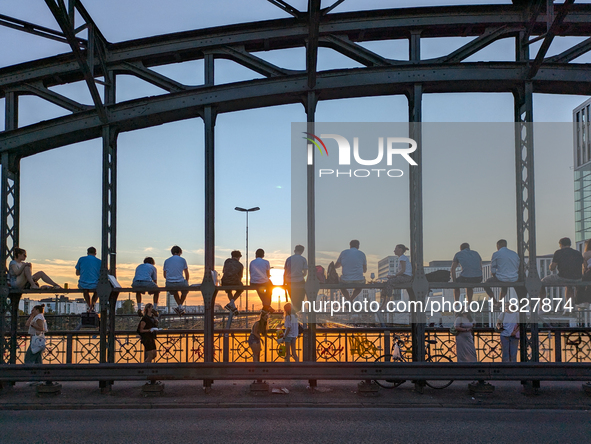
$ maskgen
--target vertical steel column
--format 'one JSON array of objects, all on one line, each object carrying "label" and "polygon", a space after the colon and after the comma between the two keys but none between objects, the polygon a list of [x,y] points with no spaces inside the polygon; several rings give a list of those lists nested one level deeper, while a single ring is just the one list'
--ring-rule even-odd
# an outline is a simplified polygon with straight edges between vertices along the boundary
[{"label": "vertical steel column", "polygon": [[[10,363],[16,363],[16,334],[18,307],[18,300],[20,296],[14,295],[10,297],[7,282],[7,262],[13,252],[14,248],[18,246],[19,240],[20,196],[20,159],[7,153],[3,153],[1,157],[2,171],[0,197],[1,202],[0,217],[0,252],[1,256],[0,283],[0,363],[5,363],[5,351],[10,350]],[[18,128],[18,95],[13,92],[7,92],[5,96],[5,130],[10,131]],[[10,327],[10,340],[5,339]],[[8,318],[9,314],[11,319],[10,326]],[[14,304],[16,299],[16,309]]]},{"label": "vertical steel column", "polygon": [[[417,166],[409,166],[410,238],[411,262],[413,267],[413,279],[412,288],[409,292],[411,300],[424,301],[429,289],[429,285],[424,273],[423,260],[423,220],[422,197],[422,155],[421,132],[422,108],[422,85],[417,83],[413,85],[408,95],[409,105],[409,137],[417,141],[417,150],[411,155],[417,164]],[[412,347],[413,361],[425,361],[425,315],[421,312],[411,313]],[[409,52],[409,58],[411,62],[416,63],[420,62],[420,32],[413,32],[410,37]],[[420,381],[415,387],[420,391],[424,385],[424,381]]]},{"label": "vertical steel column", "polygon": [[[214,358],[214,308],[216,292],[212,276],[212,271],[215,267],[215,123],[216,115],[215,110],[210,106],[206,106],[203,111],[205,146],[205,218],[204,222],[205,236],[205,267],[201,290],[204,303],[204,362],[213,362]],[[205,54],[205,85],[214,85],[214,59],[213,54]],[[203,384],[204,389],[208,390],[214,381],[204,379]]]},{"label": "vertical steel column", "polygon": [[[315,248],[315,170],[314,161],[311,165],[307,165],[307,243],[308,269],[308,277],[306,285],[306,290],[308,301],[315,301],[319,290],[319,284],[316,275]],[[303,349],[303,360],[308,361],[316,361],[316,317],[314,312],[307,313],[307,330],[304,336]],[[307,133],[315,134],[315,112],[318,100],[317,94],[311,90],[307,95],[305,102],[307,121]],[[310,381],[312,387],[316,385],[316,381]]]},{"label": "vertical steel column", "polygon": [[[111,291],[111,286],[108,280],[108,274],[116,275],[116,244],[117,180],[117,129],[109,125],[104,125],[102,131],[103,153],[102,198],[102,224],[101,257],[102,261],[101,274],[97,288],[100,304],[101,319],[100,326],[100,362],[113,362],[115,355],[115,317],[116,293],[112,298]],[[109,387],[108,381],[102,388],[108,391]],[[106,96],[111,95],[107,92]]]},{"label": "vertical steel column", "polygon": [[[516,124],[515,133],[516,189],[517,231],[518,252],[520,259],[519,279],[525,281],[529,297],[538,297],[541,286],[537,266],[535,218],[534,148],[533,139],[533,89],[531,81],[525,81],[514,93],[514,116]],[[539,358],[538,313],[532,313],[528,323],[525,314],[521,314],[520,325],[520,354],[521,362],[531,361],[538,362]],[[525,40],[525,36],[522,32],[516,39],[516,60],[529,63],[529,46]],[[528,348],[531,354],[531,359],[528,355]]]},{"label": "vertical steel column", "polygon": [[201,291],[204,301],[205,310],[204,317],[204,346],[205,362],[213,362],[214,354],[214,326],[213,311],[215,300],[215,287],[212,278],[212,271],[215,267],[215,151],[214,147],[215,137],[214,129],[215,123],[215,111],[209,106],[204,108],[205,144],[205,242],[204,246],[205,252],[205,267]]}]

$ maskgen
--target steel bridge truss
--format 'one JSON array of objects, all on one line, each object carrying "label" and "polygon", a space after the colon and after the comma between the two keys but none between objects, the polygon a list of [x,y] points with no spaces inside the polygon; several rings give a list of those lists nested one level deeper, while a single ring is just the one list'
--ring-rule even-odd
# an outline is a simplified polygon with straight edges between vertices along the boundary
[{"label": "steel bridge truss", "polygon": [[[343,0],[321,10],[320,0],[308,0],[308,11],[299,11],[282,0],[267,0],[293,17],[289,18],[176,33],[117,43],[107,41],[80,0],[45,0],[60,30],[56,30],[0,15],[0,25],[69,44],[70,53],[0,69],[0,98],[5,98],[5,131],[0,133],[0,158],[2,165],[0,240],[1,287],[0,322],[3,333],[7,329],[10,308],[14,319],[19,300],[10,302],[6,281],[6,262],[19,240],[19,159],[66,145],[96,138],[103,138],[102,272],[101,301],[114,301],[106,284],[106,273],[116,274],[117,134],[199,116],[205,124],[205,271],[202,289],[206,307],[206,331],[213,330],[213,304],[216,292],[209,273],[214,267],[215,226],[214,134],[216,116],[220,113],[300,102],[305,109],[310,132],[314,133],[315,111],[318,100],[402,94],[408,98],[411,135],[419,144],[413,156],[418,166],[410,170],[410,238],[414,280],[410,292],[412,298],[423,299],[429,288],[423,269],[423,227],[420,125],[423,93],[468,92],[511,92],[514,97],[518,253],[521,259],[520,281],[524,281],[530,297],[536,297],[541,286],[536,267],[535,209],[534,188],[533,93],[591,95],[591,65],[572,62],[591,50],[591,5],[536,0],[507,5],[453,6],[331,13]],[[18,126],[18,97],[31,94],[68,110],[70,115],[22,127]],[[187,86],[153,70],[157,66],[204,59],[204,85]],[[117,76],[130,75],[163,89],[162,95],[117,102],[115,93]],[[315,277],[315,209],[313,168],[308,167],[308,253],[310,268],[307,294],[316,295],[319,287]],[[216,86],[214,79],[214,62],[226,58],[265,78]],[[420,52],[422,38],[473,37],[470,42],[442,57],[422,60]],[[515,40],[515,62],[468,62],[464,61],[496,41],[509,38]],[[305,47],[306,70],[293,70],[274,65],[256,54],[260,52]],[[397,60],[386,58],[364,47],[362,43],[383,40],[408,40],[409,59]],[[363,66],[359,68],[317,71],[318,47],[330,48]],[[522,324],[522,361],[539,359],[536,317]],[[92,98],[92,105],[81,104],[50,89],[55,86],[84,80]],[[416,361],[424,360],[424,315],[416,314],[413,320],[413,356]],[[546,56],[555,36],[587,38],[556,56]],[[207,359],[212,360],[212,335],[205,345]],[[542,40],[539,51],[530,55],[530,44]],[[308,340],[315,341],[313,323]],[[111,361],[106,351],[101,362]],[[83,23],[75,23],[76,11]]]}]

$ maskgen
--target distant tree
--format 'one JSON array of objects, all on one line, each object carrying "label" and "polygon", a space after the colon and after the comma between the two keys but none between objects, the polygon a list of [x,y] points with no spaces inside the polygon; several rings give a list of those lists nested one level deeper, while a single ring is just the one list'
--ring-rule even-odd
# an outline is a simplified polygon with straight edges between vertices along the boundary
[{"label": "distant tree", "polygon": [[134,314],[136,310],[135,307],[135,303],[133,300],[129,299],[124,301],[121,307],[116,310],[116,314]]}]

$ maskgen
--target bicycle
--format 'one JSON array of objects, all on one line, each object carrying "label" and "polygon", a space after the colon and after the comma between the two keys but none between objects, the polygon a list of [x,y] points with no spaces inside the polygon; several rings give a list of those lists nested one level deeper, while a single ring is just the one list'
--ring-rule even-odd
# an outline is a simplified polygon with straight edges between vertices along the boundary
[{"label": "bicycle", "polygon": [[[394,338],[394,344],[392,353],[383,355],[377,358],[375,362],[407,362],[401,350],[404,345],[404,341],[399,336],[395,335]],[[426,339],[426,344],[428,344],[426,351],[426,362],[453,362],[452,359],[447,356],[439,354],[431,355],[430,346],[436,344],[437,340]],[[426,384],[433,389],[442,389],[446,388],[452,384],[454,380],[425,380]],[[383,388],[390,389],[397,387],[407,381],[405,380],[375,380],[376,384]]]}]

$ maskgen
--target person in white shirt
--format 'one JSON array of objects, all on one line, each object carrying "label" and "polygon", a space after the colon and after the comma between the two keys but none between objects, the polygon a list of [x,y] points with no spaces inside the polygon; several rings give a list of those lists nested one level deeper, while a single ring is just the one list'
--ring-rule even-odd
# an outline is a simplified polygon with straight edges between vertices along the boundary
[{"label": "person in white shirt", "polygon": [[[34,306],[28,319],[26,322],[25,326],[28,327],[28,332],[32,337],[43,334],[48,331],[47,324],[43,314],[45,305],[43,304]],[[25,355],[24,362],[26,364],[42,364],[43,362],[42,358],[43,350],[38,351],[37,353],[33,353],[30,345]]]},{"label": "person in white shirt", "polygon": [[294,249],[294,255],[291,256],[286,260],[284,268],[284,282],[287,287],[286,290],[296,311],[301,311],[302,305],[306,295],[305,290],[305,281],[304,279],[307,274],[307,270],[308,266],[307,261],[302,255],[304,248],[302,245],[296,245]]},{"label": "person in white shirt", "polygon": [[[367,270],[367,262],[365,254],[359,250],[360,242],[357,240],[350,240],[350,249],[341,252],[334,268],[338,268],[342,266],[342,274],[340,279],[342,283],[351,284],[365,284],[365,278],[363,275]],[[351,296],[347,289],[340,289],[345,299],[352,301],[358,296],[362,289],[363,288],[355,288]]]},{"label": "person in white shirt", "polygon": [[[182,251],[180,247],[176,245],[172,247],[171,252],[172,256],[165,261],[163,267],[163,275],[166,281],[166,287],[188,287],[189,274],[188,267],[186,260],[181,257]],[[180,292],[180,298],[178,291],[170,291],[174,298],[177,304],[175,308],[175,312],[180,315],[184,314],[184,310],[182,307],[188,295],[188,290],[184,290]]]},{"label": "person in white shirt", "polygon": [[250,283],[256,290],[263,305],[262,310],[269,313],[275,312],[275,310],[271,307],[273,284],[270,280],[270,263],[266,260],[263,259],[265,253],[263,249],[257,249],[255,254],[256,258],[251,262],[249,267],[250,273]]},{"label": "person in white shirt", "polygon": [[[491,262],[491,274],[493,275],[484,282],[488,284],[500,282],[516,282],[518,278],[520,259],[517,253],[507,248],[507,241],[502,239],[497,242],[497,251],[492,255]],[[491,287],[483,287],[491,300],[495,301],[495,309],[499,309],[499,302],[495,300],[493,291]],[[501,287],[500,299],[504,299],[507,293],[508,287]],[[515,289],[520,297],[524,289],[520,287]]]},{"label": "person in white shirt", "polygon": [[[157,272],[154,259],[151,257],[146,257],[143,262],[143,263],[136,267],[135,273],[132,284],[132,288],[157,288]],[[141,317],[145,315],[140,308],[142,300],[142,295],[146,292],[136,291],[136,299],[138,307],[138,315]],[[157,309],[159,297],[159,291],[148,292],[153,295],[153,304],[155,309]]]},{"label": "person in white shirt", "polygon": [[398,244],[395,248],[394,252],[399,259],[398,269],[396,274],[388,279],[391,280],[396,284],[403,283],[407,283],[412,281],[412,266],[409,258],[404,254],[409,248],[402,244]]},{"label": "person in white shirt", "polygon": [[502,362],[516,362],[520,336],[519,327],[519,312],[510,312],[508,304],[505,308],[505,312],[501,313],[497,321],[497,329],[500,330],[500,336],[502,348]]},{"label": "person in white shirt", "polygon": [[292,313],[292,304],[288,303],[284,305],[285,318],[284,321],[285,332],[284,335],[284,340],[286,347],[286,351],[285,362],[289,362],[292,355],[295,362],[298,362],[298,357],[296,345],[299,332],[299,324],[298,319],[295,313]]}]

